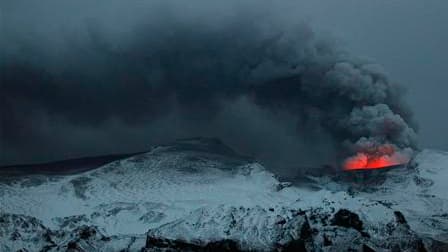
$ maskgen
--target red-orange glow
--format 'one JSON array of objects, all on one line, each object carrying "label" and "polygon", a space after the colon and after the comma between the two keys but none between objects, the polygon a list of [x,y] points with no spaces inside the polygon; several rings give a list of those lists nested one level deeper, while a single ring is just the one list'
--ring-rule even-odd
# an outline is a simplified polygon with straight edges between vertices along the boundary
[{"label": "red-orange glow", "polygon": [[408,163],[410,158],[408,156],[397,153],[391,153],[390,155],[376,156],[370,156],[365,153],[359,153],[354,156],[346,159],[343,165],[344,170],[358,170],[373,169],[377,169],[386,168],[391,166],[400,165]]}]

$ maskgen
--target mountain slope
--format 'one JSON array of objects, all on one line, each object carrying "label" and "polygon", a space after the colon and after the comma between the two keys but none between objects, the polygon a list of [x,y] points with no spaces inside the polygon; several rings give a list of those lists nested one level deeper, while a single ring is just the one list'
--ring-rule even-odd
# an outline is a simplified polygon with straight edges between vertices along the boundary
[{"label": "mountain slope", "polygon": [[[413,251],[424,247],[431,249],[448,241],[448,200],[445,183],[448,173],[448,153],[433,151],[423,151],[416,157],[412,166],[387,171],[380,183],[365,185],[362,179],[339,179],[334,176],[308,176],[314,187],[297,185],[281,182],[261,165],[253,160],[239,155],[215,139],[196,138],[181,140],[169,145],[154,147],[151,151],[107,164],[97,169],[74,175],[62,176],[31,176],[0,183],[0,250],[5,251],[14,251],[23,247],[31,251],[41,248],[57,251],[69,248],[102,251],[126,249],[138,251],[144,248],[148,251],[164,248],[202,251],[222,249],[259,250],[271,250],[306,249],[312,251],[334,251],[372,248],[377,250],[397,248]],[[37,223],[35,229],[22,229],[23,223]]]}]

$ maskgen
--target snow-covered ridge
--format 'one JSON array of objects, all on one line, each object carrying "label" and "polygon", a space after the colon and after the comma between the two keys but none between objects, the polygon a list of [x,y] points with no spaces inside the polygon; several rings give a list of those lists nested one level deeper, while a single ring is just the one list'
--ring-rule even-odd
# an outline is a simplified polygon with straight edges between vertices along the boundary
[{"label": "snow-covered ridge", "polygon": [[[0,251],[14,251],[23,247],[31,251],[46,246],[51,250],[63,250],[71,246],[96,251],[111,251],[123,249],[139,251],[144,247],[149,251],[162,247],[190,246],[193,250],[206,250],[214,241],[214,246],[235,246],[239,249],[286,250],[294,246],[314,251],[321,247],[326,251],[337,251],[350,248],[360,249],[366,246],[375,249],[389,249],[393,246],[411,250],[421,246],[444,246],[434,241],[448,242],[448,201],[446,180],[448,176],[448,153],[426,150],[417,155],[412,166],[388,171],[388,176],[382,183],[364,191],[359,183],[352,184],[327,177],[310,177],[316,189],[279,182],[274,175],[252,159],[239,155],[216,139],[195,138],[178,141],[172,144],[155,147],[149,152],[113,162],[96,169],[75,175],[54,177],[32,176],[6,183],[0,183]],[[20,229],[23,222],[36,223],[36,230]],[[17,233],[13,244],[10,236]],[[45,237],[32,239],[28,236]]]}]

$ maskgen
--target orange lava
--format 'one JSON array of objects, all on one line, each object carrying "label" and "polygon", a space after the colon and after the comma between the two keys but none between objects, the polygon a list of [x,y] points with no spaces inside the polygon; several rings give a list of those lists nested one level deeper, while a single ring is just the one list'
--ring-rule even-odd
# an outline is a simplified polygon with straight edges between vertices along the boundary
[{"label": "orange lava", "polygon": [[379,169],[386,168],[392,166],[406,164],[409,160],[409,158],[401,155],[384,155],[379,157],[375,156],[370,156],[364,153],[358,153],[358,154],[345,160],[343,166],[344,170],[360,170],[375,169]]}]

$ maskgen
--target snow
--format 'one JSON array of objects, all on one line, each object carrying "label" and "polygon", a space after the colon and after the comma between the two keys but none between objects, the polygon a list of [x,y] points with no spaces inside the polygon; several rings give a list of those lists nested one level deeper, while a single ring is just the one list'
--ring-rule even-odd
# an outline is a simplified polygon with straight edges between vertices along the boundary
[{"label": "snow", "polygon": [[[242,164],[236,167],[228,166],[224,163],[217,161],[214,155],[200,155],[194,152],[165,152],[159,148],[145,154],[112,163],[95,170],[78,175],[64,177],[52,182],[48,182],[36,185],[23,186],[24,182],[17,182],[12,185],[0,185],[2,193],[0,211],[18,213],[36,217],[44,222],[48,227],[56,227],[60,224],[54,221],[59,218],[74,215],[96,216],[95,213],[99,213],[99,217],[93,218],[93,224],[103,227],[107,235],[144,233],[150,228],[172,221],[189,212],[201,207],[214,206],[222,204],[240,206],[272,205],[285,204],[296,199],[297,195],[293,190],[285,191],[276,191],[276,187],[280,184],[273,175],[264,169],[260,164],[237,160]],[[149,214],[160,216],[150,221],[141,221],[140,218]],[[104,218],[108,213],[107,209],[116,210],[113,214],[116,218]],[[188,161],[193,157],[200,156],[201,160]],[[75,190],[74,183],[80,188]],[[185,170],[191,168],[196,170]]]},{"label": "snow", "polygon": [[[257,162],[237,155],[227,150],[209,151],[199,148],[191,148],[188,144],[180,146],[159,146],[149,152],[107,164],[97,169],[75,175],[56,177],[33,177],[0,184],[0,212],[27,215],[39,219],[43,225],[52,229],[72,229],[80,225],[93,225],[106,235],[124,237],[134,235],[140,237],[148,232],[167,238],[190,240],[217,240],[225,238],[238,240],[249,247],[260,248],[270,246],[282,239],[286,242],[285,234],[278,233],[280,229],[271,229],[281,217],[288,221],[304,221],[292,218],[291,211],[305,210],[331,216],[337,209],[345,208],[357,213],[374,236],[381,237],[382,227],[394,220],[394,211],[402,211],[412,229],[425,237],[448,241],[448,162],[448,153],[424,149],[414,160],[414,168],[399,168],[389,171],[384,183],[374,186],[373,190],[347,190],[351,185],[325,177],[310,177],[321,189],[313,190],[299,185],[288,186],[278,181],[274,175]],[[225,232],[230,216],[235,216],[242,227]],[[194,227],[191,223],[200,224],[202,228]]]}]

